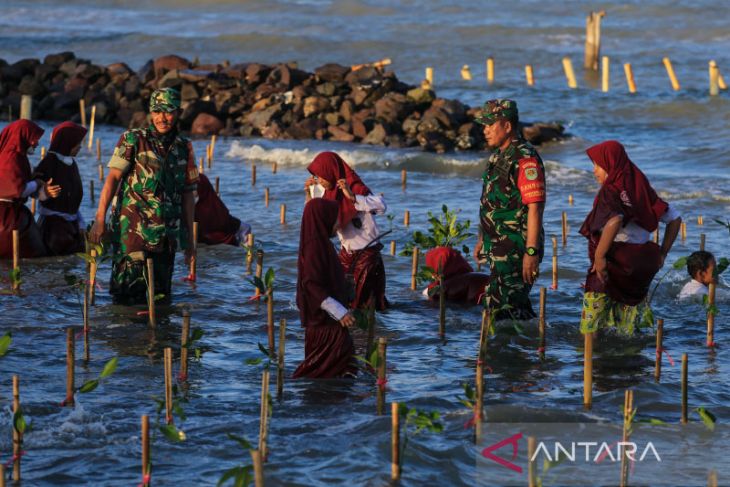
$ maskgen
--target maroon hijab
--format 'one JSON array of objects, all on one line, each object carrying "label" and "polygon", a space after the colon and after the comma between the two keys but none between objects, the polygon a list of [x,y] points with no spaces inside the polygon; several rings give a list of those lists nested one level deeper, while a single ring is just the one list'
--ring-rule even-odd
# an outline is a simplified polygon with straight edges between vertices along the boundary
[{"label": "maroon hijab", "polygon": [[302,327],[331,324],[335,321],[319,306],[328,297],[333,297],[342,303],[346,301],[344,294],[345,280],[342,268],[331,240],[332,230],[338,218],[338,206],[336,202],[318,198],[310,200],[305,206],[302,219],[298,260],[297,292],[296,301],[300,312]]},{"label": "maroon hijab", "polygon": [[201,173],[197,185],[198,200],[195,206],[195,218],[199,225],[199,240],[204,243],[212,245],[219,244],[227,244],[236,245],[236,234],[241,224],[240,220],[231,215],[228,209],[220,198],[216,193],[207,176]]},{"label": "maroon hijab", "polygon": [[337,201],[339,208],[338,220],[340,227],[344,227],[356,216],[357,212],[353,202],[344,196],[342,192],[337,186],[337,179],[345,179],[352,190],[353,194],[365,196],[372,194],[370,190],[362,181],[356,172],[337,154],[333,152],[322,152],[316,156],[307,169],[311,174],[329,182],[333,189],[326,190],[323,198],[329,200]]},{"label": "maroon hijab", "polygon": [[34,123],[28,120],[19,120],[7,125],[0,134],[0,198],[13,199],[19,198],[31,177],[31,167],[26,152],[30,147],[36,145],[45,131]]},{"label": "maroon hijab", "polygon": [[590,159],[607,172],[607,178],[600,189],[594,201],[593,208],[582,225],[580,233],[587,237],[600,232],[609,219],[618,214],[623,215],[623,225],[632,221],[651,233],[657,228],[660,217],[666,212],[668,205],[658,196],[641,170],[630,161],[623,146],[618,141],[606,141],[589,148],[586,152]]},{"label": "maroon hijab", "polygon": [[71,156],[71,150],[82,142],[87,132],[87,129],[70,121],[66,121],[54,127],[51,137],[51,141],[49,151],[55,152],[64,156]]}]

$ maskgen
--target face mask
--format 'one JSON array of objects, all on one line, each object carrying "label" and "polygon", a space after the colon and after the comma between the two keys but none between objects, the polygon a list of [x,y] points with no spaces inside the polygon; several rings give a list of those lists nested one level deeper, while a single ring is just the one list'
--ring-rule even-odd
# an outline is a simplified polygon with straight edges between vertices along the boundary
[{"label": "face mask", "polygon": [[320,184],[309,185],[310,196],[313,198],[320,198],[324,196],[325,192],[325,188]]},{"label": "face mask", "polygon": [[35,152],[35,148],[34,146],[30,146],[27,151],[27,155],[33,155]]}]

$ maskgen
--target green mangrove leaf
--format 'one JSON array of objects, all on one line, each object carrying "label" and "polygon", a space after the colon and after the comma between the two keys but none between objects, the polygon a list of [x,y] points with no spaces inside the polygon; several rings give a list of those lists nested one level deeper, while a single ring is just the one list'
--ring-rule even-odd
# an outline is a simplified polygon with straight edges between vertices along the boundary
[{"label": "green mangrove leaf", "polygon": [[6,332],[0,339],[0,357],[5,356],[7,353],[11,344],[12,340],[12,333],[10,332]]},{"label": "green mangrove leaf", "polygon": [[111,375],[116,370],[118,361],[118,357],[114,357],[108,361],[105,365],[102,371],[99,376],[100,379],[105,378]]},{"label": "green mangrove leaf", "polygon": [[169,424],[167,425],[162,425],[158,428],[168,440],[174,442],[183,442],[186,438],[185,433],[182,431],[177,429],[174,424]]},{"label": "green mangrove leaf", "polygon": [[78,390],[78,392],[82,393],[86,393],[90,392],[94,390],[98,387],[99,383],[99,379],[93,379],[84,383]]},{"label": "green mangrove leaf", "polygon": [[709,430],[714,431],[716,420],[716,416],[704,407],[699,407],[695,409],[699,415],[701,419],[705,425]]}]

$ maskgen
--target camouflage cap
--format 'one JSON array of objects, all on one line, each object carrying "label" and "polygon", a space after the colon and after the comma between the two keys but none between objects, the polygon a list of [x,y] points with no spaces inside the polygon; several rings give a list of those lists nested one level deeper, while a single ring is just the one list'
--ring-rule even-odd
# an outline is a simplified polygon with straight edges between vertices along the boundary
[{"label": "camouflage cap", "polygon": [[486,102],[483,107],[480,114],[475,117],[475,122],[484,125],[490,125],[499,120],[518,120],[518,111],[516,102],[509,99],[494,99]]},{"label": "camouflage cap", "polygon": [[150,112],[171,112],[180,109],[181,101],[180,92],[173,88],[162,88],[154,91],[150,98]]}]

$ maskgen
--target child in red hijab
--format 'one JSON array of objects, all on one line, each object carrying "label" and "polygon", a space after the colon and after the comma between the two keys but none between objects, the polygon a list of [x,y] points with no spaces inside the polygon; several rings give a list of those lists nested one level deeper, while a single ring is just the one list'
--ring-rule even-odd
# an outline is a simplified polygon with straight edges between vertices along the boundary
[{"label": "child in red hijab", "polygon": [[0,134],[0,258],[12,258],[12,231],[18,229],[20,238],[20,257],[39,257],[47,254],[40,231],[30,211],[25,205],[28,197],[38,195],[40,199],[57,196],[61,188],[38,179],[31,179],[31,167],[27,154],[32,154],[44,131],[36,124],[28,120],[18,120],[5,127]]},{"label": "child in red hijab", "polygon": [[337,232],[341,245],[339,258],[345,274],[354,276],[355,296],[350,305],[354,308],[361,308],[373,304],[377,310],[382,311],[388,306],[385,296],[385,272],[381,254],[383,246],[378,239],[380,232],[373,216],[386,213],[387,208],[383,195],[374,195],[357,174],[339,155],[333,152],[322,152],[316,156],[307,169],[313,175],[305,183],[306,198],[318,197],[336,202],[338,207],[338,228]]},{"label": "child in red hijab", "polygon": [[198,223],[198,241],[208,245],[227,244],[237,246],[241,244],[251,229],[250,225],[231,215],[227,207],[216,193],[207,176],[200,173],[197,188],[197,199],[195,207],[195,219]]},{"label": "child in red hijab", "polygon": [[[483,273],[475,272],[459,251],[449,247],[437,247],[428,251],[425,256],[426,265],[438,273],[439,267],[443,276],[443,285],[446,301],[474,305],[478,304],[485,291],[485,286],[489,285],[490,275]],[[423,291],[424,295],[432,300],[438,300],[439,293],[431,294],[430,290],[439,284],[435,280]]]},{"label": "child in red hijab", "polygon": [[348,328],[355,324],[355,319],[351,311],[346,307],[345,280],[335,249],[330,240],[334,235],[338,217],[338,204],[332,201],[316,198],[308,202],[305,206],[302,219],[297,269],[297,289],[296,300],[300,313],[301,323],[305,330],[305,359],[294,372],[293,377],[322,378],[331,378],[354,374],[356,369],[353,363],[354,347]]},{"label": "child in red hijab", "polygon": [[[657,196],[646,177],[629,159],[623,146],[615,141],[607,141],[587,149],[587,153],[594,165],[594,174],[601,187],[594,201],[593,206],[579,232],[588,239],[588,252],[591,264],[586,280],[581,325],[582,333],[593,332],[602,327],[615,328],[625,334],[633,334],[636,327],[641,325],[643,312],[648,305],[646,299],[652,279],[662,266],[675,240],[681,224],[681,217],[670,205]],[[668,224],[666,229],[661,247],[651,241],[651,233],[657,229],[660,221]]]},{"label": "child in red hijab", "polygon": [[33,177],[45,181],[54,181],[63,188],[57,198],[41,201],[38,210],[39,217],[38,221],[44,242],[50,255],[66,255],[84,251],[84,221],[79,209],[83,196],[83,186],[78,167],[74,158],[78,153],[88,129],[67,120],[53,128],[48,154],[35,169]]}]

